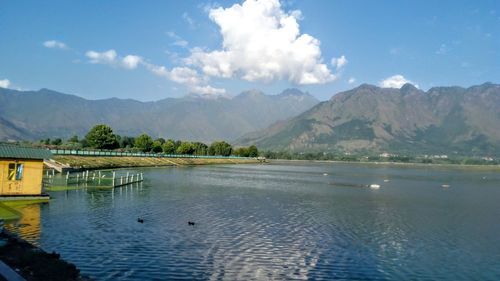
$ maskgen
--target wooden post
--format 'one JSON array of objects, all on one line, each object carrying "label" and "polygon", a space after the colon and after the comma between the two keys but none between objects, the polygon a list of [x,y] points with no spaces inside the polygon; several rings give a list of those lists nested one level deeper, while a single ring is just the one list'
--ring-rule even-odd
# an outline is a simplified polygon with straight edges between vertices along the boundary
[{"label": "wooden post", "polygon": [[79,182],[79,173],[77,173],[77,185]]},{"label": "wooden post", "polygon": [[135,182],[134,181],[134,175],[132,173],[131,178],[131,183]]},{"label": "wooden post", "polygon": [[55,174],[55,169],[52,169],[52,176],[56,175]]},{"label": "wooden post", "polygon": [[141,175],[141,182],[143,179],[143,173],[139,174]]},{"label": "wooden post", "polygon": [[69,170],[66,175],[66,186],[68,184],[69,178]]},{"label": "wooden post", "polygon": [[120,185],[123,185],[123,176],[121,176],[120,179]]},{"label": "wooden post", "polygon": [[126,184],[130,183],[129,182],[129,172],[127,172],[126,179]]},{"label": "wooden post", "polygon": [[113,171],[113,177],[112,182],[112,186],[115,187],[115,171]]}]

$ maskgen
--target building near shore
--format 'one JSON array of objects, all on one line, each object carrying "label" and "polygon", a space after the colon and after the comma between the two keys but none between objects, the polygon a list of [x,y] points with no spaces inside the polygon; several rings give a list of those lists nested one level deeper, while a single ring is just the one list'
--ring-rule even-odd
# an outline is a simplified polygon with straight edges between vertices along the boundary
[{"label": "building near shore", "polygon": [[49,159],[53,157],[49,150],[25,147],[9,144],[4,144],[0,143],[0,200],[27,200],[48,199],[47,195],[42,194],[43,176],[43,163],[44,159]]}]

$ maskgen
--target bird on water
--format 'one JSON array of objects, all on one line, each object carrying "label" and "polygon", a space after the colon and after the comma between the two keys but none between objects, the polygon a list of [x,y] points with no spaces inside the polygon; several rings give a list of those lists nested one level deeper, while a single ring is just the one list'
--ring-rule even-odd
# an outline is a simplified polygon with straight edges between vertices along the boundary
[{"label": "bird on water", "polygon": [[195,222],[189,221],[188,220],[188,225],[194,226],[195,224]]},{"label": "bird on water", "polygon": [[144,220],[142,218],[139,218],[138,217],[137,222],[142,223],[144,223]]}]

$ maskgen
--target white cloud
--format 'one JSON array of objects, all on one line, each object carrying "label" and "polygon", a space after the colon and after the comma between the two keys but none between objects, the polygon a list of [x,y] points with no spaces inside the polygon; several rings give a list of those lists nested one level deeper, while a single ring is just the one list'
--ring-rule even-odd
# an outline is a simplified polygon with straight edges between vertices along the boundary
[{"label": "white cloud", "polygon": [[189,42],[185,40],[172,31],[170,31],[166,33],[174,42],[173,41],[172,45],[183,47],[187,47],[189,43]]},{"label": "white cloud", "polygon": [[205,74],[209,76],[228,78],[238,77],[248,81],[261,81],[268,82],[276,80],[285,79],[297,84],[319,84],[333,81],[336,77],[322,60],[319,40],[307,34],[300,34],[298,20],[301,16],[300,11],[295,11],[288,13],[283,10],[278,0],[248,0],[240,4],[235,4],[228,8],[211,8],[209,12],[209,18],[218,25],[223,39],[222,49],[209,52],[198,48],[193,49],[190,56],[185,60],[186,64],[197,67]]},{"label": "white cloud", "polygon": [[185,85],[190,92],[195,94],[199,94],[205,96],[211,95],[216,96],[226,93],[226,90],[222,88],[215,88],[207,84],[209,79],[207,77],[203,77],[194,69],[187,67],[175,67],[171,70],[169,70],[163,66],[158,66],[153,64],[147,63],[143,63],[147,69],[157,76],[163,77],[169,80],[179,84]]},{"label": "white cloud", "polygon": [[55,40],[49,40],[44,42],[43,41],[43,46],[48,47],[46,48],[62,49],[66,49],[68,48],[66,44],[62,42]]},{"label": "white cloud", "polygon": [[416,87],[418,88],[418,85],[411,81],[406,79],[403,75],[395,75],[390,77],[389,77],[379,82],[379,86],[383,88],[401,88],[404,84],[408,83],[412,84]]},{"label": "white cloud", "polygon": [[4,80],[0,80],[0,88],[9,88],[10,84],[10,81],[7,79],[2,79]]},{"label": "white cloud", "polygon": [[331,63],[331,65],[335,67],[337,71],[338,71],[345,66],[348,62],[348,61],[343,54],[341,57],[337,58],[332,58]]},{"label": "white cloud", "polygon": [[138,65],[138,64],[142,62],[142,58],[140,56],[132,55],[128,55],[124,57],[121,62],[123,67],[127,68],[128,69],[135,69]]},{"label": "white cloud", "polygon": [[355,83],[356,81],[357,80],[353,77],[352,77],[348,79],[348,83],[351,84]]},{"label": "white cloud", "polygon": [[117,54],[115,50],[111,49],[105,52],[87,51],[85,55],[90,59],[90,63],[97,64],[113,64],[116,62]]},{"label": "white cloud", "polygon": [[106,64],[120,67],[131,70],[136,68],[139,64],[143,63],[142,57],[134,55],[127,55],[124,57],[119,57],[117,53],[114,49],[110,49],[110,50],[102,52],[91,51],[87,51],[85,55],[89,58],[89,62],[93,64]]},{"label": "white cloud", "polygon": [[226,90],[221,88],[215,88],[209,85],[204,85],[206,86],[195,86],[189,89],[193,93],[200,94],[206,96],[217,96],[222,95],[226,93]]}]

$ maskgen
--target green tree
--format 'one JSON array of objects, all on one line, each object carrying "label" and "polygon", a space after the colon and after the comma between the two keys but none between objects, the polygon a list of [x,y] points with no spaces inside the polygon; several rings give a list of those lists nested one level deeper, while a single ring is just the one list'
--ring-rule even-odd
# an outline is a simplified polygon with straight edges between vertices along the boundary
[{"label": "green tree", "polygon": [[61,138],[57,138],[53,140],[52,140],[51,144],[53,145],[57,145],[57,146],[62,144],[62,140]]},{"label": "green tree", "polygon": [[134,146],[139,150],[143,152],[147,152],[151,151],[153,143],[153,142],[152,138],[148,135],[147,134],[143,134],[141,135],[135,139]]},{"label": "green tree", "polygon": [[208,146],[206,144],[199,142],[196,142],[192,143],[194,150],[193,154],[196,155],[207,155],[208,151]]},{"label": "green tree", "polygon": [[233,155],[243,157],[248,157],[249,154],[248,149],[249,148],[244,147],[240,147],[238,148],[233,150]]},{"label": "green tree", "polygon": [[155,139],[155,141],[161,142],[159,143],[162,145],[166,142],[165,139],[160,137],[160,138]]},{"label": "green tree", "polygon": [[163,152],[167,154],[175,154],[176,150],[175,143],[173,140],[169,139],[162,145]]},{"label": "green tree", "polygon": [[154,142],[153,140],[151,151],[155,153],[159,153],[163,151],[162,147],[162,143],[160,141],[156,140]]},{"label": "green tree", "polygon": [[118,147],[118,143],[117,138],[112,129],[108,125],[100,124],[93,127],[87,134],[85,138],[88,145],[93,148],[102,149],[113,149]]},{"label": "green tree", "polygon": [[247,152],[248,150],[248,157],[257,157],[259,154],[259,152],[256,146],[254,145],[250,145],[252,146],[248,147]]},{"label": "green tree", "polygon": [[79,136],[76,135],[72,136],[72,137],[68,139],[68,142],[74,143],[78,143],[79,141],[78,137]]},{"label": "green tree", "polygon": [[191,155],[194,153],[195,149],[192,143],[190,142],[182,142],[179,146],[176,151],[177,154],[184,154]]},{"label": "green tree", "polygon": [[231,155],[232,150],[232,146],[228,143],[224,141],[216,141],[211,144],[209,148],[209,155],[229,156]]},{"label": "green tree", "polygon": [[131,148],[133,147],[135,142],[135,138],[133,137],[125,136],[121,136],[119,140],[119,144],[120,148]]}]

